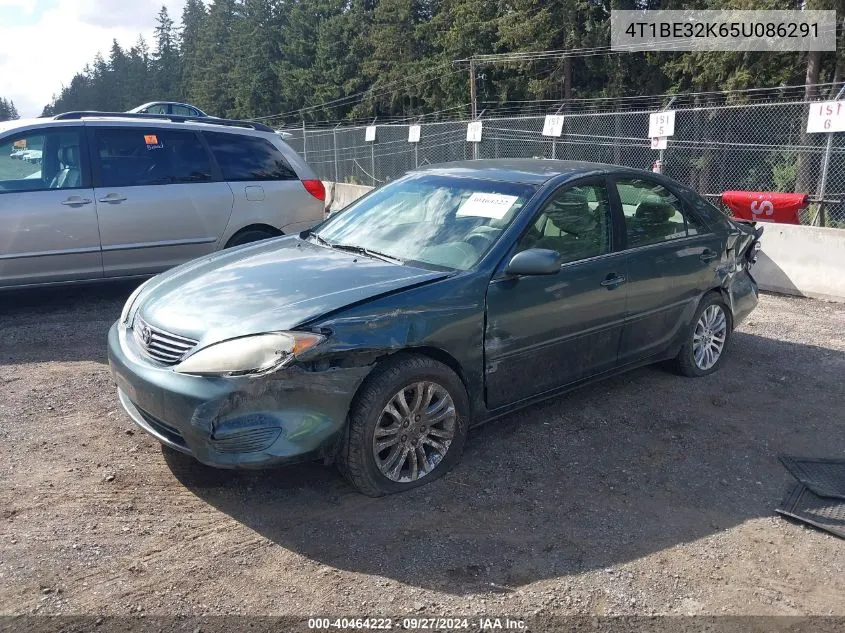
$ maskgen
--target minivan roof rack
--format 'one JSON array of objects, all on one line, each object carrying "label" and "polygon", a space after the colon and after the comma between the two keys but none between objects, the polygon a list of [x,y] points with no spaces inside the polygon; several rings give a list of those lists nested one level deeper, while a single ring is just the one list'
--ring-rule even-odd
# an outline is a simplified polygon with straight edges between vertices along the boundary
[{"label": "minivan roof rack", "polygon": [[72,111],[53,116],[53,120],[71,120],[89,117],[108,117],[147,120],[162,120],[174,122],[197,122],[215,125],[249,128],[263,132],[275,132],[272,128],[264,124],[252,121],[224,119],[213,117],[203,117],[163,114],[93,111]]}]

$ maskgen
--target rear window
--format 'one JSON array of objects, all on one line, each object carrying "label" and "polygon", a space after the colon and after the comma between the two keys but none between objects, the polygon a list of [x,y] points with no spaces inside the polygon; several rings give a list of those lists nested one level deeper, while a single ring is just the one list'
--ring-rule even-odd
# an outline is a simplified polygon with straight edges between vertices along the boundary
[{"label": "rear window", "polygon": [[95,129],[96,155],[98,159],[103,187],[137,186],[205,182],[212,181],[211,159],[195,132],[164,129],[136,127],[128,128],[100,127]]},{"label": "rear window", "polygon": [[270,142],[264,138],[222,133],[203,132],[221,169],[224,179],[228,181],[253,181],[296,180],[297,176],[280,151]]}]

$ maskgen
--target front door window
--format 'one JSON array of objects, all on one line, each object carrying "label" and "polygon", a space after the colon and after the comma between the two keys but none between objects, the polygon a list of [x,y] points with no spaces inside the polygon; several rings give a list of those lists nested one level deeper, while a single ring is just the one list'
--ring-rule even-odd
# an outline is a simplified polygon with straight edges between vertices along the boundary
[{"label": "front door window", "polygon": [[604,185],[592,184],[573,186],[553,195],[537,218],[519,242],[517,252],[531,248],[540,248],[554,250],[560,254],[562,263],[577,261],[609,253],[612,248],[612,230],[611,213],[607,189]]}]

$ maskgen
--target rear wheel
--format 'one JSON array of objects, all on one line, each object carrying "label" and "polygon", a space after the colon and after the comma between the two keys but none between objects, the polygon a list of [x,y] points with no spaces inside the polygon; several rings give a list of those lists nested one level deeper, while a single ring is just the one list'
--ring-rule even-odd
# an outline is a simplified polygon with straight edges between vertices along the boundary
[{"label": "rear wheel", "polygon": [[462,382],[451,369],[432,359],[420,356],[403,356],[388,361],[374,370],[357,395],[350,412],[347,436],[338,458],[339,471],[361,492],[370,496],[380,496],[413,488],[437,479],[450,469],[459,459],[466,439],[468,424],[468,398]]},{"label": "rear wheel", "polygon": [[725,351],[733,326],[730,310],[718,294],[713,293],[705,296],[696,312],[685,342],[675,361],[678,371],[684,375],[694,377],[709,375],[717,370],[723,361]]},{"label": "rear wheel", "polygon": [[226,245],[226,248],[242,245],[278,236],[280,234],[264,229],[248,229],[235,234]]}]

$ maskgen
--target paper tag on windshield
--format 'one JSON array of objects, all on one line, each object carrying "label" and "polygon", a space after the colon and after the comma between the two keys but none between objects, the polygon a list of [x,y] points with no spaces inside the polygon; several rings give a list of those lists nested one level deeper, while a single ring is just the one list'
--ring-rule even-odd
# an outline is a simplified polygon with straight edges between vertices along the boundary
[{"label": "paper tag on windshield", "polygon": [[490,193],[475,192],[466,199],[457,212],[457,216],[465,216],[484,217],[494,219],[502,219],[507,213],[519,196]]}]

